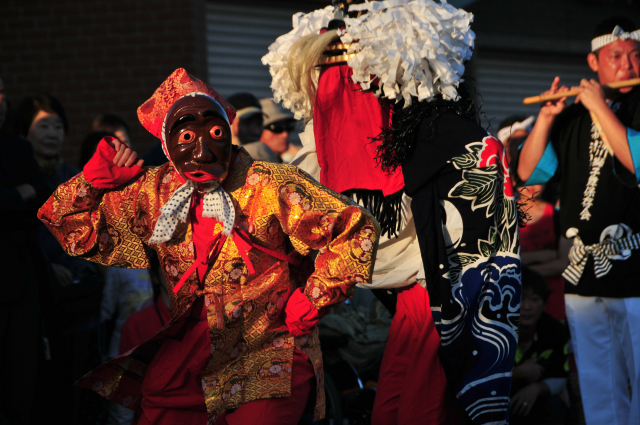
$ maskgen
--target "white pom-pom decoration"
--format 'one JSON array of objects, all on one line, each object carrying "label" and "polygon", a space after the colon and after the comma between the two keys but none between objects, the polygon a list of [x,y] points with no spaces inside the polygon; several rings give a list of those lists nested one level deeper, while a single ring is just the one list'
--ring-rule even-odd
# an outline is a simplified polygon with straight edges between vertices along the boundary
[{"label": "white pom-pom decoration", "polygon": [[306,14],[300,12],[293,15],[293,30],[279,37],[269,47],[269,52],[262,59],[262,63],[269,66],[272,82],[271,86],[276,104],[282,100],[282,105],[293,112],[296,120],[303,118],[302,112],[305,108],[305,103],[314,101],[306,99],[299,93],[293,90],[293,84],[288,70],[287,55],[292,45],[303,37],[312,34],[318,34],[322,28],[327,26],[333,17],[333,6],[326,7]]},{"label": "white pom-pom decoration", "polygon": [[397,101],[403,97],[406,105],[410,105],[412,95],[420,101],[429,100],[439,93],[447,100],[457,100],[457,87],[465,68],[463,63],[471,58],[475,35],[470,27],[474,15],[443,2],[437,3],[431,0],[387,0],[350,6],[350,11],[367,10],[360,18],[349,19],[345,34],[341,38],[344,43],[355,41],[347,53],[358,53],[347,61],[353,72],[353,80],[364,89],[368,89],[372,80],[379,77],[377,94]]},{"label": "white pom-pom decoration", "polygon": [[[421,101],[428,101],[440,93],[446,100],[458,100],[457,88],[465,68],[463,63],[471,58],[475,37],[470,25],[473,20],[472,14],[447,4],[445,0],[440,3],[430,0],[388,0],[369,2],[350,6],[349,12],[367,11],[358,18],[345,18],[346,29],[340,33],[342,43],[352,44],[347,53],[356,53],[346,61],[353,71],[352,80],[366,90],[370,90],[372,81],[376,80],[376,95],[398,101],[403,98],[407,107],[414,97]],[[276,40],[269,48],[269,53],[262,58],[263,64],[270,66],[274,99],[293,111],[297,118],[301,118],[306,101],[300,94],[292,95],[292,84],[287,68],[286,55],[292,44],[305,35],[318,32],[333,18],[333,7],[329,6],[305,15],[298,12],[293,18],[294,29]]]}]

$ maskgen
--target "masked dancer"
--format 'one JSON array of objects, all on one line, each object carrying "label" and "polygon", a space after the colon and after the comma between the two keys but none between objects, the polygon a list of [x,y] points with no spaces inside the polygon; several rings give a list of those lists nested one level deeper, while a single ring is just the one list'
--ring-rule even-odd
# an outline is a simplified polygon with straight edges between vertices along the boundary
[{"label": "masked dancer", "polygon": [[[322,361],[315,324],[328,308],[352,295],[355,283],[370,282],[379,226],[367,212],[345,197],[323,187],[296,167],[255,161],[242,148],[232,146],[230,126],[236,112],[215,90],[178,68],[137,111],[142,125],[160,140],[169,162],[162,166],[145,169],[133,150],[114,139],[104,139],[82,173],[60,186],[38,213],[68,253],[113,267],[149,268],[145,247],[149,246],[157,252],[168,288],[172,318],[156,336],[87,374],[77,385],[92,389],[110,400],[139,411],[139,424],[298,424],[310,394],[315,394],[315,418],[322,418],[324,406]],[[300,261],[287,253],[289,247],[301,256],[317,250],[314,271],[297,289],[292,267]]]}]

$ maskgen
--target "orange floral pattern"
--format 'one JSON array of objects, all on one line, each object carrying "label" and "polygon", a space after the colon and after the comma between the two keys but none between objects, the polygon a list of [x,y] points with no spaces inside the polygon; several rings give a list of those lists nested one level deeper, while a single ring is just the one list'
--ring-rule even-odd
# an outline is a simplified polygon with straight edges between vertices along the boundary
[{"label": "orange floral pattern", "polygon": [[[317,381],[316,420],[324,415],[323,368],[317,329],[310,335],[295,339],[288,331],[282,313],[289,296],[295,288],[291,278],[289,264],[254,248],[248,255],[256,271],[252,276],[231,237],[227,239],[217,260],[211,267],[201,288],[195,272],[175,295],[171,290],[195,259],[191,223],[180,224],[169,242],[154,245],[167,281],[173,318],[157,335],[129,352],[104,364],[81,379],[77,385],[95,390],[110,400],[131,408],[139,406],[141,384],[148,365],[165,338],[179,335],[196,297],[204,297],[211,338],[211,356],[202,378],[205,399],[211,423],[224,411],[255,399],[288,396],[291,390],[291,371],[294,347],[307,354],[315,370]],[[308,298],[319,310],[341,302],[351,295],[357,282],[370,282],[380,226],[370,214],[346,198],[320,185],[297,167],[254,161],[240,148],[237,159],[223,186],[235,203],[237,224],[249,232],[254,243],[281,253],[289,241],[301,257],[319,250],[310,278],[301,283]],[[80,174],[61,186],[40,210],[39,217],[50,229],[67,252],[105,265],[135,268],[149,268],[145,250],[161,209],[180,184],[170,163],[160,167],[147,169],[135,182],[113,190],[97,190]],[[222,226],[216,226],[213,236],[222,231]]]}]

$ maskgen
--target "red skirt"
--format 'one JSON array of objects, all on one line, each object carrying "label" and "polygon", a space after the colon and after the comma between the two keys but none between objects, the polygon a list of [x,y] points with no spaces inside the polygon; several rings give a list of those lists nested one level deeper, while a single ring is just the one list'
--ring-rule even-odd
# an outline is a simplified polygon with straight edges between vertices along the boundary
[{"label": "red skirt", "polygon": [[[194,303],[191,316],[185,325],[186,330],[181,340],[169,339],[165,341],[147,369],[142,387],[143,400],[140,407],[142,411],[138,424],[143,425],[207,424],[208,420],[201,377],[211,354],[209,330],[206,314],[201,298]],[[224,412],[216,423],[218,425],[254,424],[279,425],[296,425],[302,416],[311,390],[315,385],[315,373],[307,355],[296,350],[293,357],[292,378],[292,396],[251,401],[235,409]]]},{"label": "red skirt", "polygon": [[186,330],[181,340],[166,339],[148,367],[142,386],[142,395],[144,399],[141,404],[142,413],[138,423],[142,425],[157,425],[183,423],[188,424],[201,424],[206,425],[208,420],[201,380],[202,373],[207,365],[211,352],[209,330],[204,304],[201,298],[196,300],[192,308],[192,314],[185,324]]},{"label": "red skirt", "polygon": [[397,310],[392,322],[380,372],[372,420],[373,425],[397,425],[420,423],[436,425],[464,423],[465,414],[462,407],[447,390],[447,381],[438,354],[440,339],[435,326],[431,312],[428,293],[421,285],[414,284],[399,290],[397,298]]}]

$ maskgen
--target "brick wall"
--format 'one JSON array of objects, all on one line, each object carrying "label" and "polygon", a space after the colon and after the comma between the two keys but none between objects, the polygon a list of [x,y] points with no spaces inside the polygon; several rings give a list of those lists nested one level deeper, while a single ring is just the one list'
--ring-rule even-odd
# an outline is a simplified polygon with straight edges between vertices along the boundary
[{"label": "brick wall", "polygon": [[80,144],[94,116],[101,113],[110,112],[123,116],[130,126],[132,140],[139,153],[143,153],[157,141],[140,125],[136,113],[137,107],[149,98],[162,81],[176,68],[183,67],[196,76],[207,79],[204,0],[4,0],[0,8],[0,76],[5,84],[9,98],[15,105],[23,95],[45,90],[58,98],[66,110],[70,126],[62,153],[66,162],[77,165]]}]

